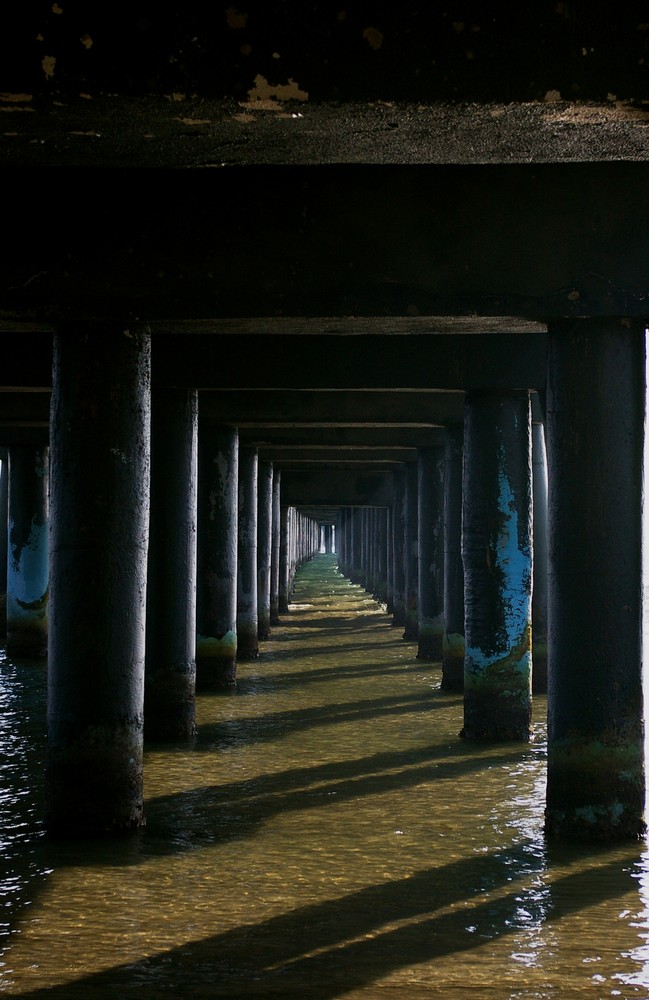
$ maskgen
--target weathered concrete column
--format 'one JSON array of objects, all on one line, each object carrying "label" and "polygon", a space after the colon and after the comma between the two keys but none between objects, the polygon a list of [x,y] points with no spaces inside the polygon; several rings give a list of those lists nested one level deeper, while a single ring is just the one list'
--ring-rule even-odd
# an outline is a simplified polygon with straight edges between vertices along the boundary
[{"label": "weathered concrete column", "polygon": [[405,480],[405,467],[394,473],[394,495],[392,525],[393,563],[393,611],[392,626],[397,627],[405,627]]},{"label": "weathered concrete column", "polygon": [[272,516],[271,570],[270,625],[279,625],[280,563],[281,521],[281,470],[273,468]]},{"label": "weathered concrete column", "polygon": [[183,389],[159,389],[153,393],[152,404],[151,446],[152,450],[150,532],[148,567],[144,717],[145,739],[170,740],[187,738],[195,733],[196,643],[196,585],[198,401],[196,391]]},{"label": "weathered concrete column", "polygon": [[377,576],[376,591],[377,600],[382,603],[387,603],[388,597],[388,564],[387,560],[388,532],[388,525],[387,508],[377,508],[376,513],[377,551],[377,563],[376,572]]},{"label": "weathered concrete column", "polygon": [[388,614],[392,615],[394,611],[394,553],[393,530],[393,507],[388,507],[385,512],[386,518],[386,610]]},{"label": "weathered concrete column", "polygon": [[232,427],[207,425],[199,420],[199,477],[198,508],[196,684],[198,689],[215,689],[232,687],[236,682],[237,635],[237,543],[238,521],[238,430]]},{"label": "weathered concrete column", "polygon": [[403,638],[409,641],[417,641],[418,627],[418,612],[417,608],[418,590],[418,468],[417,462],[411,462],[406,466],[404,534],[405,541],[404,550],[405,608],[405,624]]},{"label": "weathered concrete column", "polygon": [[142,758],[150,456],[150,335],[146,331],[114,327],[55,334],[51,420],[50,576],[51,591],[48,672],[48,748],[46,783],[46,821],[50,833],[72,836],[118,833],[140,826],[143,820]]},{"label": "weathered concrete column", "polygon": [[289,609],[291,578],[291,508],[282,504],[280,514],[280,547],[279,570],[279,613],[286,613]]},{"label": "weathered concrete column", "polygon": [[539,421],[532,423],[533,474],[533,527],[534,561],[532,607],[532,681],[533,693],[547,692],[548,595],[548,487],[544,425]]},{"label": "weathered concrete column", "polygon": [[241,447],[239,454],[239,484],[238,557],[237,656],[240,661],[255,659],[259,656],[257,589],[257,578],[258,484],[258,453],[255,447]]},{"label": "weathered concrete column", "polygon": [[444,505],[444,447],[423,447],[418,449],[418,646],[417,658],[421,659],[441,661],[444,629],[444,610],[443,589],[444,567],[444,534],[443,527]]},{"label": "weathered concrete column", "polygon": [[547,418],[549,521],[548,768],[546,830],[550,836],[596,840],[638,838],[644,831],[644,751],[642,676],[642,483],[645,384],[644,323],[610,319],[560,322],[551,327],[549,342]]},{"label": "weathered concrete column", "polygon": [[6,636],[6,614],[7,580],[8,536],[8,449],[0,447],[0,585],[0,636]]},{"label": "weathered concrete column", "polygon": [[7,653],[19,657],[46,657],[48,641],[48,503],[49,449],[45,447],[18,446],[9,450],[8,527],[7,586],[6,618],[7,622]]},{"label": "weathered concrete column", "polygon": [[258,614],[258,639],[262,641],[269,639],[271,622],[271,584],[272,538],[273,484],[273,463],[268,461],[260,461],[258,468],[258,526],[257,549],[257,592]]},{"label": "weathered concrete column", "polygon": [[464,735],[471,739],[496,740],[529,740],[531,716],[531,648],[532,512],[530,399],[527,392],[475,392],[468,393],[465,408],[463,515],[462,553],[464,566],[466,639],[464,689]]},{"label": "weathered concrete column", "polygon": [[352,510],[352,555],[350,579],[353,583],[362,584],[362,544],[363,540],[362,519],[362,509],[355,506]]},{"label": "weathered concrete column", "polygon": [[464,576],[461,547],[463,442],[464,432],[463,424],[450,425],[446,430],[445,451],[444,500],[444,630],[441,689],[448,691],[464,691],[464,678],[465,633],[464,628]]}]

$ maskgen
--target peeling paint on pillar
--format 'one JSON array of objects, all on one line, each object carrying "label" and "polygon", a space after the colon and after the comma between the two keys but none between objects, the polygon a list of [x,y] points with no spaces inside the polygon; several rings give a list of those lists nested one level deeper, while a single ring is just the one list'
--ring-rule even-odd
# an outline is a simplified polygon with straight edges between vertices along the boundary
[{"label": "peeling paint on pillar", "polygon": [[255,447],[241,447],[239,454],[238,525],[237,619],[237,659],[242,660],[257,659],[259,652],[257,574],[258,490],[258,453]]},{"label": "peeling paint on pillar", "polygon": [[531,717],[531,663],[532,511],[530,403],[528,393],[470,393],[467,397],[465,416],[465,461],[462,544],[465,585],[466,640],[464,670],[464,735],[469,739],[498,740],[529,740]]},{"label": "peeling paint on pillar", "polygon": [[199,420],[199,459],[197,601],[196,678],[197,689],[229,688],[236,684],[237,634],[237,542],[238,520],[238,432],[236,428],[209,425]]},{"label": "peeling paint on pillar", "polygon": [[464,430],[463,423],[447,427],[445,447],[444,498],[444,628],[441,689],[448,691],[463,691],[465,643],[464,628],[464,576],[461,547],[463,443]]},{"label": "peeling paint on pillar", "polygon": [[48,448],[16,447],[10,449],[9,459],[8,535],[7,584],[7,651],[10,655],[28,657],[45,657],[47,653],[48,631],[48,485],[49,456]]},{"label": "peeling paint on pillar", "polygon": [[639,839],[645,832],[644,728],[642,682],[642,513],[645,374],[644,322],[604,319],[556,323],[550,327],[547,412],[549,576],[548,721],[548,772],[545,826],[547,835],[563,839],[600,840]]},{"label": "peeling paint on pillar", "polygon": [[48,672],[48,738],[46,792],[47,829],[54,835],[83,836],[124,832],[143,824],[143,713],[150,459],[150,336],[147,331],[91,327],[90,332],[65,331],[55,335],[51,419],[50,573],[51,591]]}]

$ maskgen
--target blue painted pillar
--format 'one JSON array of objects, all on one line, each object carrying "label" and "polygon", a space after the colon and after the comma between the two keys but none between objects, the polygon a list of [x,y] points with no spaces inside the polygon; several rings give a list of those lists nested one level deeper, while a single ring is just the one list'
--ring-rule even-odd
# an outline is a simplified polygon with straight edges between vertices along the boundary
[{"label": "blue painted pillar", "polygon": [[195,733],[196,640],[197,446],[197,391],[183,389],[159,389],[154,392],[152,403],[152,449],[150,539],[148,567],[146,660],[145,679],[145,739],[170,740],[190,737]]},{"label": "blue painted pillar", "polygon": [[418,659],[438,661],[442,660],[442,648],[444,629],[444,604],[443,595],[444,549],[443,515],[444,511],[444,447],[423,447],[418,450]]},{"label": "blue painted pillar", "polygon": [[568,321],[551,325],[549,341],[547,413],[549,556],[548,762],[546,832],[553,837],[595,840],[638,839],[644,832],[644,739],[642,677],[642,517],[645,368],[644,322],[605,319]]},{"label": "blue painted pillar", "polygon": [[43,657],[47,656],[48,634],[48,500],[49,449],[45,446],[40,447],[20,446],[11,448],[9,454],[7,589],[7,651],[9,655],[19,657]]},{"label": "blue painted pillar", "polygon": [[150,458],[150,336],[147,331],[116,326],[55,334],[51,418],[50,630],[48,664],[48,738],[46,788],[46,820],[50,833],[79,836],[120,833],[138,826],[143,822],[143,719]]},{"label": "blue painted pillar", "polygon": [[463,517],[462,549],[465,587],[464,735],[473,740],[528,740],[530,735],[531,704],[532,491],[531,472],[531,420],[529,392],[506,392],[472,391],[467,395],[465,410]]},{"label": "blue painted pillar", "polygon": [[448,691],[463,691],[464,683],[465,630],[464,621],[464,575],[461,546],[463,441],[464,431],[463,423],[447,427],[445,449],[444,499],[444,631],[441,688]]},{"label": "blue painted pillar", "polygon": [[254,447],[240,447],[239,458],[238,528],[237,619],[237,656],[240,661],[255,659],[259,654],[258,593],[257,589],[258,575],[258,450]]},{"label": "blue painted pillar", "polygon": [[198,508],[196,686],[200,689],[215,689],[233,687],[236,682],[237,635],[237,543],[238,521],[238,429],[230,427],[209,425],[199,421],[199,473]]},{"label": "blue painted pillar", "polygon": [[7,580],[8,532],[8,449],[2,448],[0,452],[0,585],[0,636],[6,636],[6,614]]}]

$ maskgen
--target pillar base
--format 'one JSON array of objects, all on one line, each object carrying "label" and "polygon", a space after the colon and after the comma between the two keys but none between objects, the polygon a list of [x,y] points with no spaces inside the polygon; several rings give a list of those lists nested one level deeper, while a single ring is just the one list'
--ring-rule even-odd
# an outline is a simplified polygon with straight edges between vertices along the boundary
[{"label": "pillar base", "polygon": [[46,658],[48,649],[48,636],[47,623],[45,620],[41,628],[34,624],[21,628],[12,623],[7,627],[6,650],[9,656],[19,658],[35,658],[42,659]]},{"label": "pillar base", "polygon": [[195,693],[196,671],[194,662],[157,670],[150,676],[145,676],[144,725],[145,739],[154,741],[179,740],[190,738],[196,734],[195,715]]},{"label": "pillar base", "polygon": [[221,638],[198,636],[196,648],[196,687],[200,690],[208,690],[224,688],[230,688],[236,685],[237,635],[233,630]]},{"label": "pillar base", "polygon": [[443,652],[443,625],[439,622],[420,622],[418,626],[418,645],[417,658],[430,661],[441,661]]},{"label": "pillar base", "polygon": [[441,689],[445,691],[460,692],[464,691],[464,666],[465,644],[464,636],[458,633],[445,633],[443,637],[442,666],[442,672]]},{"label": "pillar base", "polygon": [[571,741],[566,739],[554,744],[548,760],[548,794],[545,815],[545,833],[550,837],[586,841],[610,841],[640,839],[645,834],[647,827],[644,818],[645,793],[643,767],[643,745],[641,740],[629,745],[605,745],[598,740]]},{"label": "pillar base", "polygon": [[89,837],[127,833],[144,825],[142,757],[142,719],[114,725],[105,724],[88,727],[67,738],[63,745],[51,739],[48,747],[46,821],[48,834],[55,837]]},{"label": "pillar base", "polygon": [[487,665],[481,663],[478,670],[471,668],[476,657],[481,658],[479,651],[468,651],[465,657],[464,692],[464,728],[462,734],[467,739],[490,741],[530,741],[532,707],[530,667],[531,663],[530,651],[516,647],[510,653]]}]

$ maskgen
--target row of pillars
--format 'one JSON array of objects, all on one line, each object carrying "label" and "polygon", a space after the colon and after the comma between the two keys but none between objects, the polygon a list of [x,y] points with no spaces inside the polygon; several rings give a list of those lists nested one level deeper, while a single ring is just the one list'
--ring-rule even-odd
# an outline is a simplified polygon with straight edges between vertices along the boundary
[{"label": "row of pillars", "polygon": [[[231,428],[226,443],[219,428],[203,428],[196,446],[196,397],[190,392],[176,396],[166,423],[155,402],[151,429],[151,343],[146,330],[117,330],[97,332],[66,331],[55,335],[50,448],[47,820],[50,831],[81,834],[129,829],[142,823],[142,754],[144,725],[153,713],[150,690],[157,668],[165,675],[158,689],[173,692],[165,711],[179,713],[184,678],[192,673],[192,641],[208,687],[232,682],[233,633],[238,636],[238,613],[217,614],[224,592],[232,597],[233,575],[241,592],[242,625],[252,620],[244,599],[251,589],[250,573],[236,573],[253,542],[239,526],[242,511],[253,507],[253,486]],[[644,326],[638,322],[589,320],[555,325],[550,331],[546,423],[548,466],[548,770],[546,830],[555,836],[592,838],[638,837],[645,831],[642,686],[642,464],[644,408]],[[470,738],[520,737],[529,724],[532,578],[531,430],[529,393],[469,393],[464,424],[460,545],[463,577],[463,625],[445,619],[441,643],[464,640],[465,735]],[[289,592],[291,576],[300,561],[319,547],[319,529],[290,508],[279,527],[281,578],[276,587],[278,608]],[[431,551],[441,544],[424,487],[403,513],[433,535]],[[19,564],[39,535],[38,517],[28,518],[34,528],[7,558]],[[439,640],[438,613],[420,617],[426,642]],[[380,588],[384,571],[380,555],[367,561]],[[340,523],[337,543],[348,549],[347,527]],[[39,599],[27,592],[20,599],[24,612]],[[440,456],[432,454],[433,480],[439,480]],[[155,645],[168,660],[159,668],[154,664]],[[424,579],[439,579],[439,566],[431,564]],[[491,715],[501,720],[497,734],[487,723]],[[221,509],[228,507],[230,521],[219,523]],[[196,546],[197,584],[191,584]],[[412,602],[405,591],[406,625]],[[396,504],[391,513],[393,530],[399,514]],[[236,535],[225,528],[236,521]]]},{"label": "row of pillars", "polygon": [[418,643],[418,658],[442,661],[442,689],[464,692],[463,736],[471,740],[530,740],[533,691],[548,691],[548,766],[546,830],[551,835],[589,839],[639,837],[644,831],[644,735],[642,678],[642,494],[645,391],[644,327],[638,323],[586,321],[556,326],[551,336],[545,418],[534,423],[529,391],[468,391],[463,426],[447,428],[445,446],[419,449],[417,461],[395,475],[395,498],[389,509],[347,508],[341,511],[338,526],[341,572],[385,602],[405,639]]},{"label": "row of pillars", "polygon": [[55,337],[49,448],[10,448],[2,467],[7,500],[6,619],[8,653],[17,657],[48,656],[46,818],[50,833],[81,836],[128,830],[143,823],[143,739],[172,740],[194,736],[196,690],[226,689],[235,686],[237,661],[254,658],[289,605],[296,569],[319,550],[321,532],[316,521],[281,503],[281,473],[258,457],[257,448],[240,446],[237,428],[200,423],[196,390],[151,390],[151,346],[148,332],[125,330],[99,336],[65,332]]}]

